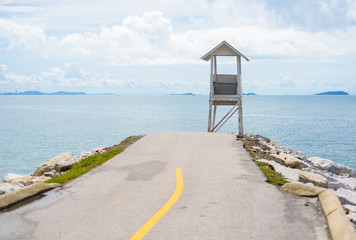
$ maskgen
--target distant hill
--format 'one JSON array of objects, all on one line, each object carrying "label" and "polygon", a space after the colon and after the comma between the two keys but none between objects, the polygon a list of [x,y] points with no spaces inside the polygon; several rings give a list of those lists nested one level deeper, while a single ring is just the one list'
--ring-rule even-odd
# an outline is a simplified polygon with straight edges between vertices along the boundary
[{"label": "distant hill", "polygon": [[185,93],[181,94],[168,94],[171,95],[179,95],[192,96],[197,96],[195,94],[191,93]]},{"label": "distant hill", "polygon": [[84,92],[70,92],[60,91],[52,93],[46,93],[38,91],[26,91],[22,92],[11,92],[0,94],[1,95],[86,95],[86,93]]},{"label": "distant hill", "polygon": [[346,92],[342,91],[326,91],[328,92],[317,93],[313,95],[350,95]]},{"label": "distant hill", "polygon": [[84,92],[69,92],[60,91],[56,92],[48,95],[86,95],[86,93]]}]

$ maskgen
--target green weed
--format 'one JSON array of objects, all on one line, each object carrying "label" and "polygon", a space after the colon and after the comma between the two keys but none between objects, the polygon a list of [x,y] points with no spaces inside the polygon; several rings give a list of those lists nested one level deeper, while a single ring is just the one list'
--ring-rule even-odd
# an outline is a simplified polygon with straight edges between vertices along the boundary
[{"label": "green weed", "polygon": [[102,154],[96,154],[83,159],[72,165],[71,169],[70,169],[64,173],[56,176],[51,179],[47,180],[46,183],[58,183],[62,185],[86,173],[92,169],[100,165],[101,165],[110,159],[124,151],[125,147],[122,147],[118,148]]},{"label": "green weed", "polygon": [[288,182],[288,181],[285,180],[282,174],[276,172],[271,165],[265,162],[257,161],[257,160],[255,161],[262,171],[267,178],[268,182],[278,185],[282,185]]}]

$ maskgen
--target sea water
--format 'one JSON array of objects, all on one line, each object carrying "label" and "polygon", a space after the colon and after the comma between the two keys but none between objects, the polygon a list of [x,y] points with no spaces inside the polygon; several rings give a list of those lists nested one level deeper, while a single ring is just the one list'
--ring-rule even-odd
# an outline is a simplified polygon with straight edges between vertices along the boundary
[{"label": "sea water", "polygon": [[[7,173],[30,174],[34,172],[38,165],[56,155],[66,152],[72,152],[78,155],[83,149],[87,151],[95,147],[115,145],[128,136],[145,134],[157,131],[206,131],[208,119],[208,96],[147,96],[86,95],[82,96],[0,96],[0,178]],[[356,96],[244,96],[243,100],[244,128],[245,132],[251,132],[266,136],[284,146],[289,146],[300,150],[310,156],[316,156],[327,158],[356,169]],[[236,133],[238,131],[237,116],[233,116],[218,132]],[[218,107],[217,120],[221,118],[229,111],[230,107]]]}]

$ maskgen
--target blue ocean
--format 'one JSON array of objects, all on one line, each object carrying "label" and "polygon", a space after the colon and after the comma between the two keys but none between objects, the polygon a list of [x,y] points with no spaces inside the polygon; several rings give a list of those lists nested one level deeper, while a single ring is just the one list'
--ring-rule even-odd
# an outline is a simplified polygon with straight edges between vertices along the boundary
[{"label": "blue ocean", "polygon": [[[208,96],[144,96],[84,95],[82,96],[0,96],[0,178],[7,173],[30,174],[43,162],[56,155],[66,152],[72,152],[77,155],[84,150],[89,150],[95,147],[115,145],[128,136],[145,134],[156,131],[207,131],[208,113]],[[296,148],[308,155],[326,158],[356,169],[356,96],[243,96],[244,131],[267,136],[281,145]],[[237,116],[233,116],[218,132],[236,133],[238,131]],[[229,107],[219,107],[217,114],[217,119],[221,118],[229,109]]]}]

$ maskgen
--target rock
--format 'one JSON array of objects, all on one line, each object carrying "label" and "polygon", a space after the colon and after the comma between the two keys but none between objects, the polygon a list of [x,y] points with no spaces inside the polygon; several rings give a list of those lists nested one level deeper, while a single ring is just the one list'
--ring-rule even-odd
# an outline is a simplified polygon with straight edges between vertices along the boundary
[{"label": "rock", "polygon": [[17,183],[10,183],[6,182],[8,183],[0,183],[0,192],[5,192],[2,194],[6,193],[19,189],[24,188],[24,185]]},{"label": "rock", "polygon": [[54,170],[54,165],[50,165],[50,163],[44,162],[46,163],[42,163],[36,170],[33,175],[36,176],[40,176],[44,174],[44,172],[48,172]]},{"label": "rock", "polygon": [[107,152],[106,147],[96,147],[98,148],[94,148],[89,151],[83,151],[79,154],[78,159],[79,160],[81,160],[92,155],[97,154],[101,154]]},{"label": "rock", "polygon": [[92,155],[95,154],[101,154],[106,152],[106,147],[99,147],[95,148],[89,151],[92,153]]},{"label": "rock", "polygon": [[71,167],[77,160],[74,154],[69,152],[66,152],[54,157],[47,161],[41,164],[34,173],[33,175],[36,176],[40,176],[42,175],[46,172],[52,172],[50,171],[54,170],[57,172],[65,171],[71,168]]},{"label": "rock", "polygon": [[24,186],[28,186],[34,183],[33,181],[26,181],[24,185]]},{"label": "rock", "polygon": [[275,171],[281,174],[287,179],[294,180],[294,181],[298,181],[299,177],[299,172],[302,171],[298,169],[294,169],[287,167],[286,167],[274,161],[270,161],[265,159],[260,159],[257,161],[260,161],[268,163],[272,165],[275,169]]},{"label": "rock", "polygon": [[261,151],[263,150],[261,146],[253,146],[252,148],[256,150]]},{"label": "rock", "polygon": [[3,178],[1,182],[8,182],[13,179],[21,177],[23,177],[23,175],[13,174],[14,173],[9,173],[7,174],[3,177]]},{"label": "rock", "polygon": [[329,172],[318,169],[312,166],[311,167],[311,172],[316,173],[325,177],[328,181],[329,182],[335,182],[337,181],[335,177],[336,176],[338,175],[335,175]]},{"label": "rock", "polygon": [[0,195],[7,193],[4,191],[4,190],[0,190]]},{"label": "rock", "polygon": [[335,177],[336,180],[341,183],[344,184],[350,188],[352,189],[350,190],[356,190],[356,178],[351,177],[347,178],[343,178]]},{"label": "rock", "polygon": [[339,175],[332,175],[327,172],[319,172],[319,174],[324,176],[328,181],[329,182],[328,186],[333,189],[336,190],[340,188],[346,189],[349,190],[356,190],[356,178],[350,177],[342,177]]},{"label": "rock", "polygon": [[270,147],[280,147],[280,145],[275,142],[271,140],[270,140],[267,145],[270,145]]},{"label": "rock", "polygon": [[270,142],[270,139],[266,137],[256,134],[251,133],[247,133],[243,136],[248,140],[254,141],[258,141],[268,143]]},{"label": "rock", "polygon": [[[314,173],[318,174],[326,178],[328,182],[328,187],[336,191],[337,189],[342,188],[349,190],[356,190],[356,178],[352,177],[345,176],[334,174],[325,170],[323,170],[316,168],[310,164],[312,166],[309,168],[303,168],[303,170]],[[304,164],[309,165],[309,162]]]},{"label": "rock", "polygon": [[353,223],[355,226],[356,222],[356,213],[354,212],[352,212],[346,215],[352,224]]},{"label": "rock", "polygon": [[336,181],[330,182],[329,180],[328,185],[328,187],[331,189],[335,190],[335,191],[339,189],[340,188],[342,188],[348,190],[352,190],[349,186],[343,183]]},{"label": "rock", "polygon": [[51,172],[45,172],[43,175],[47,177],[50,177],[51,178],[55,176],[55,174],[52,170]]},{"label": "rock", "polygon": [[56,160],[56,164],[54,166],[54,170],[56,170],[56,172],[60,172],[65,171],[71,168],[71,167],[77,160],[74,154],[72,153],[67,153],[57,156],[62,156]]},{"label": "rock", "polygon": [[301,171],[299,174],[299,181],[303,183],[311,183],[315,186],[326,188],[328,188],[328,182],[326,178],[318,174],[305,172],[306,171]]},{"label": "rock", "polygon": [[285,184],[280,188],[283,190],[289,193],[301,196],[315,197],[319,195],[321,193],[327,189],[323,188],[310,186],[307,185],[302,183],[295,182],[293,183],[289,183]]},{"label": "rock", "polygon": [[302,168],[302,164],[299,159],[285,155],[282,155],[272,154],[270,155],[280,160],[282,164],[283,165],[288,167],[301,169]]},{"label": "rock", "polygon": [[302,152],[298,150],[288,147],[276,147],[277,153],[279,154],[283,154],[288,155],[301,160],[305,161],[307,158],[307,156]]},{"label": "rock", "polygon": [[24,185],[26,185],[24,184],[28,181],[32,181],[35,177],[36,176],[32,176],[28,175],[29,176],[23,176],[16,178],[10,180],[9,183],[18,183]]},{"label": "rock", "polygon": [[336,191],[335,192],[339,199],[341,203],[341,204],[345,204],[356,205],[356,192],[352,191],[353,190],[348,190],[340,188]]},{"label": "rock", "polygon": [[81,160],[90,156],[94,154],[92,152],[84,151],[83,151],[79,154],[78,159],[79,160]]},{"label": "rock", "polygon": [[270,150],[270,154],[277,154],[278,153],[276,149],[275,148],[271,148]]},{"label": "rock", "polygon": [[344,203],[343,208],[347,210],[346,213],[347,211],[350,212],[355,212],[356,214],[356,206],[347,204],[345,204]]},{"label": "rock", "polygon": [[54,188],[60,187],[60,184],[56,183],[46,184],[42,183],[38,183],[21,189],[19,189],[13,192],[6,194],[0,196],[0,211],[1,211],[15,205],[15,204],[19,204],[24,201],[24,200],[37,195],[46,191],[50,190]]},{"label": "rock", "polygon": [[347,216],[352,223],[355,224],[356,224],[356,206],[347,204],[343,205],[343,207],[347,215]]},{"label": "rock", "polygon": [[51,179],[51,177],[47,177],[43,175],[35,178],[34,178],[33,182],[36,183],[42,183],[50,179]]},{"label": "rock", "polygon": [[352,177],[355,177],[356,175],[356,174],[355,170],[352,169],[341,164],[338,164],[328,159],[317,157],[310,157],[306,160],[316,168],[333,173],[339,175],[346,174]]}]

